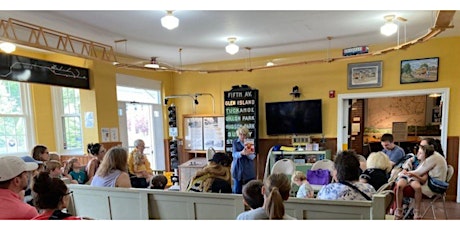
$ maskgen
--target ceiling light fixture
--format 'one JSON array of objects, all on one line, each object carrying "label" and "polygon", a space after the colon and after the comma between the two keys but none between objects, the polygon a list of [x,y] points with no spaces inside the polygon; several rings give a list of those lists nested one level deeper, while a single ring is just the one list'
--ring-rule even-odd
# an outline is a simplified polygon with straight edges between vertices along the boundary
[{"label": "ceiling light fixture", "polygon": [[168,29],[168,30],[172,30],[178,27],[179,23],[179,19],[172,14],[174,12],[172,11],[166,11],[167,13],[168,14],[161,18],[161,22],[162,26]]},{"label": "ceiling light fixture", "polygon": [[236,54],[239,50],[239,46],[235,44],[236,40],[236,37],[230,37],[227,39],[229,43],[225,48],[226,52],[230,54],[231,55],[232,55]]},{"label": "ceiling light fixture", "polygon": [[392,21],[395,19],[395,15],[386,15],[385,17],[384,15],[385,23],[380,29],[381,34],[385,35],[386,36],[390,36],[396,33],[398,29],[398,25]]},{"label": "ceiling light fixture", "polygon": [[8,42],[4,42],[0,44],[0,48],[3,52],[7,53],[11,53],[15,51],[16,50],[16,46],[13,44]]},{"label": "ceiling light fixture", "polygon": [[160,67],[156,59],[158,58],[156,57],[151,57],[151,59],[150,63],[144,65],[145,68],[151,68],[156,69]]}]

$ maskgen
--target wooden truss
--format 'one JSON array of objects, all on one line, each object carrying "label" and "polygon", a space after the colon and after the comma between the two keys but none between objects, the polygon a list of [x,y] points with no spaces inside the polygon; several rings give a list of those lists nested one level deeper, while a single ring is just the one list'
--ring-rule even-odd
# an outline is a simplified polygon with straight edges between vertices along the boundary
[{"label": "wooden truss", "polygon": [[111,62],[116,62],[117,59],[112,46],[92,41],[40,26],[35,25],[25,22],[10,18],[9,20],[0,20],[0,36],[2,40],[26,46],[80,57],[84,58],[101,60]]}]

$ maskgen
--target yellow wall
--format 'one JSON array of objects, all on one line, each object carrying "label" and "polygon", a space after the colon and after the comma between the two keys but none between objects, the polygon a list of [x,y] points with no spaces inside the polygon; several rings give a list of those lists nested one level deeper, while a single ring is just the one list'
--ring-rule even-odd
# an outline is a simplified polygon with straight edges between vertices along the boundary
[{"label": "yellow wall", "polygon": [[[460,128],[458,119],[453,119],[459,116],[459,106],[454,99],[459,97],[460,79],[457,75],[460,73],[459,57],[460,47],[460,37],[453,38],[437,38],[410,48],[406,50],[395,51],[388,54],[349,61],[339,61],[328,63],[295,66],[248,72],[202,74],[198,73],[176,74],[174,80],[174,94],[185,94],[199,92],[208,92],[213,94],[216,98],[217,113],[223,114],[223,92],[231,89],[232,85],[246,84],[251,87],[259,90],[259,138],[267,138],[265,119],[265,103],[268,102],[293,100],[290,94],[294,85],[298,85],[302,94],[299,100],[314,99],[323,99],[323,131],[326,137],[337,137],[337,98],[328,98],[328,90],[335,90],[336,94],[374,92],[447,87],[451,89],[448,136],[460,136]],[[440,57],[438,82],[429,83],[407,84],[401,85],[399,81],[400,67],[400,60]],[[383,60],[383,87],[379,88],[357,89],[347,90],[347,67],[348,63],[366,62]],[[179,116],[183,114],[193,113],[188,101],[181,101],[177,103]],[[323,59],[327,57],[325,52],[317,52],[304,54],[305,60],[314,60],[323,55]],[[200,103],[197,107],[197,113],[211,113],[213,106]],[[331,52],[331,57],[338,56],[339,51]],[[240,63],[242,67],[245,63]]]},{"label": "yellow wall", "polygon": [[[82,99],[82,114],[89,111],[95,112],[95,127],[90,129],[84,128],[84,143],[101,141],[99,129],[105,127],[118,127],[118,119],[116,93],[116,73],[128,75],[161,81],[164,96],[183,94],[210,93],[215,97],[215,114],[223,114],[223,92],[231,89],[233,85],[246,84],[259,90],[259,120],[260,138],[266,138],[265,109],[265,102],[284,101],[292,100],[290,93],[294,85],[298,85],[302,94],[299,100],[314,99],[323,99],[323,130],[326,137],[337,137],[337,98],[328,98],[328,90],[336,90],[335,94],[389,91],[432,88],[450,88],[450,103],[448,136],[460,136],[460,120],[454,119],[460,115],[459,105],[454,99],[459,98],[460,80],[458,76],[460,69],[458,53],[460,53],[460,36],[450,38],[436,38],[408,49],[389,53],[384,55],[352,60],[277,68],[248,72],[214,73],[216,74],[159,72],[136,69],[117,68],[109,63],[82,59],[59,54],[51,54],[45,55],[32,52],[19,51],[14,54],[48,60],[81,67],[90,68],[90,78],[91,90],[80,90]],[[35,116],[36,134],[37,143],[46,144],[52,151],[55,147],[53,128],[51,96],[49,86],[31,84]],[[429,57],[440,57],[438,82],[400,85],[399,80],[400,60],[426,58]],[[357,89],[347,90],[347,64],[351,63],[377,61],[383,60],[383,87],[379,88]],[[170,100],[169,104],[174,103],[178,108],[179,126],[182,127],[182,114],[193,114],[193,107],[192,100],[188,98],[177,98]],[[199,103],[196,107],[196,114],[212,114],[212,101],[210,96],[199,96]],[[295,59],[312,60],[327,56],[325,51],[292,55]],[[167,114],[165,109],[164,118],[165,124],[164,133],[167,138]],[[340,56],[341,50],[335,50],[330,52],[331,57]],[[243,67],[248,64],[243,61],[238,61],[234,64]],[[218,62],[209,65],[219,66]],[[180,127],[179,136],[183,135]],[[263,59],[271,59],[276,57],[267,57]]]}]

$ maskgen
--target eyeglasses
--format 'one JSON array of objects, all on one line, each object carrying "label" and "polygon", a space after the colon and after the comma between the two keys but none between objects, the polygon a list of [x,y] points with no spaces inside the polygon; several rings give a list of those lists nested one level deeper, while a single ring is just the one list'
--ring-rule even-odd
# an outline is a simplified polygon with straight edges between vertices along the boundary
[{"label": "eyeglasses", "polygon": [[68,195],[73,194],[73,191],[70,191],[66,193],[63,195]]}]

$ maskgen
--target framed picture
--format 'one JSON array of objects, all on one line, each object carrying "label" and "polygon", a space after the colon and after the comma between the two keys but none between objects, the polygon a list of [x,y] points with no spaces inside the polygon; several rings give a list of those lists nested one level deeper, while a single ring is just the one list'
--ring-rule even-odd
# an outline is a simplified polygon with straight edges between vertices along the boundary
[{"label": "framed picture", "polygon": [[367,88],[382,87],[382,61],[375,61],[377,62],[358,63],[354,63],[348,64],[348,89]]},{"label": "framed picture", "polygon": [[433,57],[431,58],[416,59],[408,60],[401,60],[400,84],[414,83],[427,82],[438,82],[438,77],[439,57]]}]

